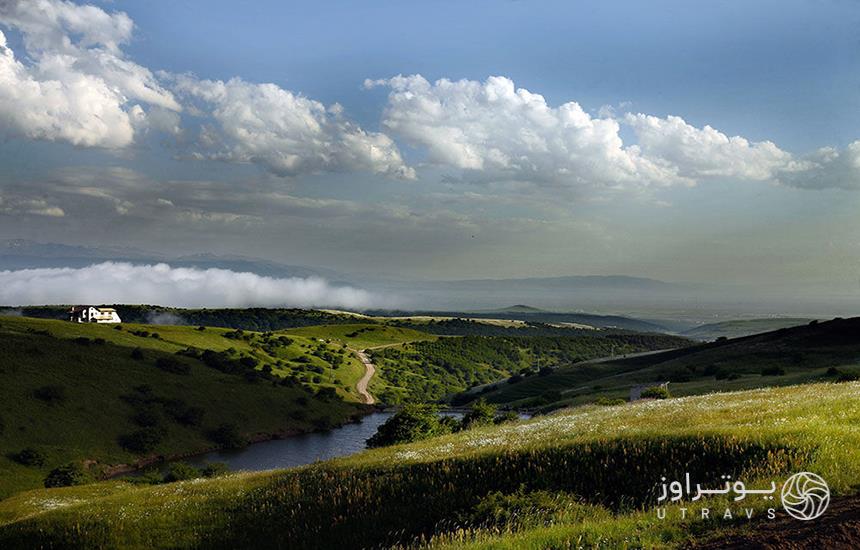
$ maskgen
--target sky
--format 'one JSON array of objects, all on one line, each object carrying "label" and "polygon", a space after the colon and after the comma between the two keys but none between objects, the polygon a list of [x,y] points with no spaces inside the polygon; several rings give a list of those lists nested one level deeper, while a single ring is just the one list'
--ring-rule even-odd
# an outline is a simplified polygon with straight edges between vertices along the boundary
[{"label": "sky", "polygon": [[860,248],[860,3],[844,0],[734,2],[634,1],[234,2],[185,0],[173,2],[0,1],[0,238],[94,246],[129,246],[170,255],[205,253],[249,256],[364,275],[420,280],[622,274],[682,282],[858,289]]}]

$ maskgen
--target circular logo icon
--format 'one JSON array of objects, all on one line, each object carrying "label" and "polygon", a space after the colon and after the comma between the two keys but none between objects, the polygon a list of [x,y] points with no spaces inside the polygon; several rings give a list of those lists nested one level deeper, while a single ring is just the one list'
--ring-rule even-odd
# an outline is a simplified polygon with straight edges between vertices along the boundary
[{"label": "circular logo icon", "polygon": [[806,521],[820,517],[826,510],[829,504],[830,498],[829,488],[825,480],[816,474],[808,472],[800,472],[791,476],[782,487],[781,498],[784,508],[788,514],[797,519]]}]

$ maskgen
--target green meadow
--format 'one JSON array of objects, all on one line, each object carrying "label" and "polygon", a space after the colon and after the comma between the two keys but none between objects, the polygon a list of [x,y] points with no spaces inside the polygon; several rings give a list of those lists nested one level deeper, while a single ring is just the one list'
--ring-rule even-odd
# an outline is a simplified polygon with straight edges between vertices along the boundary
[{"label": "green meadow", "polygon": [[[654,514],[660,478],[680,479],[686,471],[702,482],[716,485],[722,473],[758,486],[802,470],[820,473],[835,495],[852,495],[860,485],[860,382],[836,384],[814,384],[642,402],[607,407],[585,406],[515,423],[486,427],[414,443],[367,451],[357,455],[295,469],[194,480],[155,486],[138,486],[117,482],[21,493],[0,503],[0,545],[12,548],[36,546],[117,547],[279,547],[304,548],[359,547],[495,548],[616,547],[678,547],[733,531],[749,529],[756,522],[703,519],[696,514],[680,519],[679,504],[670,505],[665,520]],[[718,496],[706,504],[721,509],[736,505]],[[762,501],[743,504],[761,514],[770,505]]]}]

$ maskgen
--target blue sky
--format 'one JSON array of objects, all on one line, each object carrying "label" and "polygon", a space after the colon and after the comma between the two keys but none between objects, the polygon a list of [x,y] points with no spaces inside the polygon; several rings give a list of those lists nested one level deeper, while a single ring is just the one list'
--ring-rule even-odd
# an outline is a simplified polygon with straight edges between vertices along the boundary
[{"label": "blue sky", "polygon": [[76,3],[40,0],[10,3],[0,11],[8,77],[0,79],[0,165],[0,236],[77,244],[133,246],[170,254],[243,254],[352,272],[428,278],[622,273],[673,280],[857,286],[860,222],[856,221],[860,183],[860,24],[860,5],[850,1],[728,2],[232,2],[210,1]]},{"label": "blue sky", "polygon": [[430,78],[479,79],[498,74],[510,77],[519,85],[544,95],[552,105],[573,99],[591,109],[628,102],[643,112],[661,115],[680,113],[694,125],[712,124],[730,134],[777,141],[790,149],[806,150],[824,144],[843,145],[855,139],[860,118],[860,40],[857,36],[860,14],[856,3],[847,1],[658,2],[537,2],[276,2],[162,2],[154,9],[147,3],[121,1],[105,4],[129,12],[140,29],[128,51],[144,65],[177,72],[193,71],[200,77],[226,79],[238,75],[255,82],[273,82],[327,102],[342,102],[362,125],[377,126],[385,94],[362,91],[363,79],[418,73]]}]

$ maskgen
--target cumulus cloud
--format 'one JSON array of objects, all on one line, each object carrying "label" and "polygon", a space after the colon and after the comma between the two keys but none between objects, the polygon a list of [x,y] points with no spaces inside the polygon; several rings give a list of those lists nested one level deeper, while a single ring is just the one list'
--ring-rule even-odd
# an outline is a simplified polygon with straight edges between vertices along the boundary
[{"label": "cumulus cloud", "polygon": [[410,179],[415,177],[414,170],[405,164],[395,143],[386,134],[366,131],[345,118],[339,105],[326,106],[320,102],[297,94],[273,84],[255,84],[236,78],[225,81],[202,80],[188,75],[175,76],[175,89],[186,96],[201,101],[204,106],[202,112],[211,115],[218,127],[204,126],[196,156],[234,162],[259,163],[277,175],[288,176],[313,172],[364,170],[400,178]]},{"label": "cumulus cloud", "polygon": [[[125,147],[133,142],[136,130],[146,129],[149,123],[142,102],[162,111],[179,111],[180,107],[171,93],[159,84],[150,70],[127,59],[121,48],[131,37],[133,22],[124,12],[108,13],[98,7],[57,0],[1,0],[0,5],[0,25],[21,33],[28,63],[22,62],[9,47],[5,34],[0,31],[0,123],[7,133],[32,139],[69,142],[75,145],[114,148]],[[170,116],[162,114],[155,121],[160,128]]]},{"label": "cumulus cloud", "polygon": [[701,129],[688,124],[682,117],[670,116],[663,118],[642,114],[627,113],[624,118],[625,123],[631,126],[635,132],[642,152],[650,158],[659,159],[676,167],[680,174],[688,178],[725,177],[753,180],[771,180],[777,172],[801,170],[803,165],[794,160],[791,154],[782,150],[770,141],[752,142],[740,136],[730,137],[707,125]]},{"label": "cumulus cloud", "polygon": [[272,278],[251,273],[217,269],[175,268],[166,264],[136,265],[128,263],[105,262],[82,268],[43,268],[6,271],[0,271],[0,303],[19,306],[24,305],[67,303],[139,303],[181,307],[245,307],[249,306],[334,307],[361,309],[383,304],[380,298],[363,290],[347,286],[334,286],[320,278]]},{"label": "cumulus cloud", "polygon": [[365,87],[384,86],[391,89],[383,118],[384,127],[415,145],[427,148],[430,161],[469,171],[483,171],[513,179],[562,181],[574,183],[614,185],[625,184],[660,184],[685,183],[671,165],[658,159],[646,159],[635,146],[624,146],[617,121],[610,118],[593,118],[575,101],[556,107],[549,106],[543,96],[515,86],[512,80],[498,75],[483,81],[441,79],[432,84],[419,74],[365,82]]},{"label": "cumulus cloud", "polygon": [[[379,86],[391,89],[382,122],[390,132],[425,150],[431,162],[492,178],[626,189],[658,185],[690,185],[722,177],[745,181],[766,181],[804,188],[860,188],[860,141],[842,150],[826,148],[800,158],[768,141],[753,142],[741,136],[730,136],[708,125],[698,129],[678,116],[658,117],[640,113],[617,114],[615,108],[602,108],[595,118],[573,101],[552,108],[541,95],[516,86],[512,80],[498,75],[483,81],[442,79],[432,83],[419,75],[364,81],[367,88]],[[622,123],[632,129],[636,139],[626,145],[620,135]]]}]

